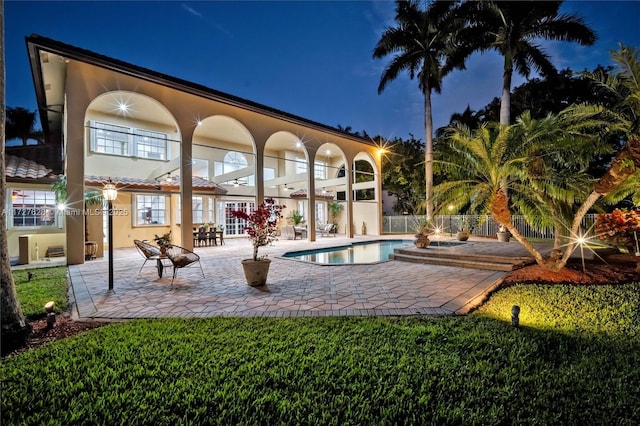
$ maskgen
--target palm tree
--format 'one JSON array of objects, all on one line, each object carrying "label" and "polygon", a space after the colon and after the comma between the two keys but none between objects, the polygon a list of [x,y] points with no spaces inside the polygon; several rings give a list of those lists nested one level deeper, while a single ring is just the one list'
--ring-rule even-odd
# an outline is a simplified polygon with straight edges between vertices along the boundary
[{"label": "palm tree", "polygon": [[[463,125],[448,129],[448,149],[440,152],[442,160],[437,165],[451,178],[435,187],[436,200],[442,200],[441,205],[467,206],[471,212],[489,211],[495,221],[506,227],[512,234],[534,257],[537,263],[552,270],[560,270],[566,263],[568,257],[561,260],[564,223],[569,222],[576,201],[585,197],[592,182],[585,171],[593,154],[601,152],[607,147],[598,136],[589,131],[602,123],[594,119],[602,108],[590,106],[581,106],[566,110],[556,115],[551,115],[536,121],[526,112],[512,126],[503,126],[497,123],[485,124],[474,131]],[[539,227],[551,225],[555,227],[556,233],[555,249],[549,257],[544,257],[511,223],[512,209],[522,213],[531,225]],[[513,194],[511,200],[507,193]]]},{"label": "palm tree", "polygon": [[36,121],[36,112],[20,107],[13,108],[9,107],[6,112],[6,140],[16,139],[20,139],[23,146],[26,146],[29,139],[35,139],[41,142],[43,135],[41,131],[35,129]]},{"label": "palm tree", "polygon": [[504,57],[504,69],[500,111],[500,123],[504,125],[510,124],[510,101],[512,77],[514,69],[522,75],[528,78],[532,68],[545,77],[553,75],[557,72],[546,52],[534,41],[541,39],[576,42],[582,45],[592,45],[597,39],[596,33],[586,25],[581,17],[573,14],[560,14],[559,11],[562,1],[482,1],[473,3],[477,5],[468,27],[459,35],[479,51],[496,50]]},{"label": "palm tree", "polygon": [[385,29],[373,52],[373,57],[379,59],[391,54],[395,55],[388,66],[383,71],[378,88],[378,93],[382,92],[388,83],[396,79],[400,73],[407,72],[411,79],[417,77],[420,89],[424,97],[426,212],[427,220],[433,216],[433,130],[431,96],[432,90],[440,94],[443,77],[455,68],[464,69],[465,53],[455,38],[458,30],[462,28],[463,22],[457,13],[457,2],[445,1],[434,1],[424,11],[420,9],[417,0],[408,1],[397,1],[395,20],[398,26]]},{"label": "palm tree", "polygon": [[[3,355],[16,347],[23,346],[31,329],[25,318],[18,300],[11,270],[9,258],[7,235],[4,231],[6,227],[6,218],[5,214],[0,214],[0,227],[3,231],[0,235],[0,315],[2,350]],[[4,42],[4,1],[0,0],[0,122],[0,206],[6,206],[5,147],[5,71]]]},{"label": "palm tree", "polygon": [[629,184],[640,180],[640,48],[627,46],[620,44],[619,50],[610,52],[616,64],[615,73],[607,75],[600,72],[584,74],[595,81],[598,90],[605,95],[615,99],[613,106],[608,108],[610,124],[608,131],[622,131],[625,135],[628,141],[615,156],[610,167],[595,185],[593,190],[577,212],[572,225],[571,231],[574,235],[578,235],[581,220],[601,196],[618,198],[633,194],[638,198],[637,186]]}]

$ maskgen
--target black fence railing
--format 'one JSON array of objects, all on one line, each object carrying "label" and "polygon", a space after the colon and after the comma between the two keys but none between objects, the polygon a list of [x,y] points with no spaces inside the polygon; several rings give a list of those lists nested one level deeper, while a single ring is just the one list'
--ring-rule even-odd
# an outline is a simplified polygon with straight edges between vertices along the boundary
[{"label": "black fence railing", "polygon": [[[445,235],[449,234],[453,235],[458,231],[459,225],[463,220],[475,224],[472,235],[483,236],[495,236],[498,230],[499,225],[492,219],[490,215],[438,215],[434,217],[434,223],[441,231]],[[417,223],[424,216],[407,216],[383,216],[383,234],[413,234]],[[528,238],[545,239],[553,239],[553,228],[548,228],[541,230],[534,230],[528,225],[523,216],[516,215],[511,217],[514,224],[521,234]],[[582,227],[586,237],[590,237],[595,235],[593,227],[596,218],[596,214],[588,214],[583,218]]]}]

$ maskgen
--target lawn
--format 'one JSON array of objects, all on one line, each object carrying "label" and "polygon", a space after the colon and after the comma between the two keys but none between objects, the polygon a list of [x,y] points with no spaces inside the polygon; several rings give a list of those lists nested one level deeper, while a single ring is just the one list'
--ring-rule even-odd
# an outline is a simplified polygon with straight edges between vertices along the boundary
[{"label": "lawn", "polygon": [[[513,286],[497,292],[485,306],[468,317],[419,318],[231,318],[140,320],[113,324],[5,359],[0,367],[2,424],[271,424],[381,425],[398,424],[638,424],[640,420],[640,284],[618,286]],[[521,329],[509,325],[512,304],[521,306]]]},{"label": "lawn", "polygon": [[24,313],[30,319],[46,316],[44,305],[50,301],[54,301],[56,307],[55,312],[60,313],[65,312],[68,308],[68,283],[66,273],[67,269],[64,265],[60,267],[42,268],[23,270],[18,270],[13,272],[17,295]]}]

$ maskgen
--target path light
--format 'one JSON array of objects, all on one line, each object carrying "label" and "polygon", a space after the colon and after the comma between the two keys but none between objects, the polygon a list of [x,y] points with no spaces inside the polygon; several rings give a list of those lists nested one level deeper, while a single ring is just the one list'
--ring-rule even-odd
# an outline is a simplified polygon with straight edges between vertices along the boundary
[{"label": "path light", "polygon": [[52,328],[56,320],[55,313],[55,303],[54,301],[50,301],[44,305],[44,308],[47,314],[47,327],[48,329]]},{"label": "path light", "polygon": [[104,199],[108,201],[108,242],[109,260],[108,264],[109,290],[113,290],[113,210],[112,201],[116,200],[118,192],[110,177],[108,181],[104,186],[102,192]]}]

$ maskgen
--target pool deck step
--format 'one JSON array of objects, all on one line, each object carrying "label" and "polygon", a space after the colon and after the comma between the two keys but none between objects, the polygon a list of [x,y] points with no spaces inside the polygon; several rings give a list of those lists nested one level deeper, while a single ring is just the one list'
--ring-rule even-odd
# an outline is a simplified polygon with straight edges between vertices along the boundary
[{"label": "pool deck step", "polygon": [[494,255],[489,254],[475,253],[465,250],[464,252],[455,248],[439,247],[430,247],[425,249],[409,248],[403,248],[395,249],[390,259],[401,261],[416,263],[461,267],[467,268],[491,270],[504,271],[511,271],[535,262],[532,257],[522,256]]}]

